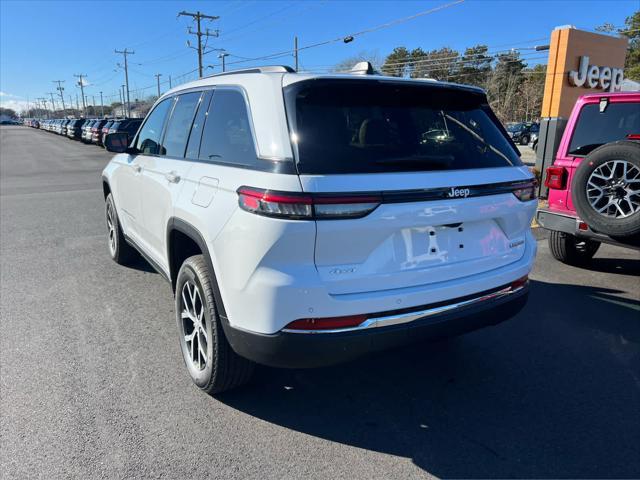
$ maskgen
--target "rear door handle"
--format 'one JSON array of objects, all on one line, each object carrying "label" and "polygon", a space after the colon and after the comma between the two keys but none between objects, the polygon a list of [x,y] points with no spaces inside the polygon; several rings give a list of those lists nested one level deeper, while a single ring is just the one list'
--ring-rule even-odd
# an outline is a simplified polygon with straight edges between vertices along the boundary
[{"label": "rear door handle", "polygon": [[142,167],[140,165],[134,164],[132,167],[135,173],[140,173],[142,171]]},{"label": "rear door handle", "polygon": [[181,179],[179,175],[177,175],[177,173],[173,171],[170,172],[166,173],[165,174],[165,178],[171,183],[178,183],[180,180]]}]

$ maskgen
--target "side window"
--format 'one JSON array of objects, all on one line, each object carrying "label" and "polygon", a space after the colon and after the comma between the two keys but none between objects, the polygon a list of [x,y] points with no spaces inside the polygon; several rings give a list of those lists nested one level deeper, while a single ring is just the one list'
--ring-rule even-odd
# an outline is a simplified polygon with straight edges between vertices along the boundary
[{"label": "side window", "polygon": [[220,162],[246,166],[253,166],[257,164],[257,157],[253,140],[245,99],[238,90],[218,89],[214,91],[204,128],[201,144],[199,158],[206,161]]},{"label": "side window", "polygon": [[160,139],[165,119],[170,108],[173,103],[174,99],[170,98],[163,101],[150,113],[138,137],[136,145],[137,150],[143,154],[149,154],[153,155],[162,154],[160,147]]},{"label": "side window", "polygon": [[209,105],[214,90],[206,90],[203,94],[190,134],[186,154],[186,158],[196,159],[198,156],[203,127],[205,122]]},{"label": "side window", "polygon": [[184,157],[185,151],[194,115],[202,92],[194,92],[177,96],[176,102],[175,106],[167,123],[167,126],[163,141],[163,154],[168,156],[179,157]]}]

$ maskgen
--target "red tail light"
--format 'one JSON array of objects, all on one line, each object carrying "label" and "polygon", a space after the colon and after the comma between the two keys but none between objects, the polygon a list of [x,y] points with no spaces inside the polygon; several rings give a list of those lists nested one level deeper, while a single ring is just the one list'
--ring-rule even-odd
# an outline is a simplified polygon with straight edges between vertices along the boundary
[{"label": "red tail light", "polygon": [[260,215],[271,217],[291,219],[295,220],[361,218],[369,214],[379,206],[382,200],[380,196],[368,194],[364,195],[354,194],[345,195],[335,194],[316,194],[281,192],[247,187],[240,187],[237,192],[239,196],[239,205],[243,210]]},{"label": "red tail light", "polygon": [[626,137],[627,139],[632,140],[640,140],[640,134],[628,134]]},{"label": "red tail light", "polygon": [[320,318],[298,319],[286,325],[285,329],[294,330],[324,330],[341,329],[360,326],[359,325],[368,319],[367,315],[355,315],[351,316]]},{"label": "red tail light", "polygon": [[532,181],[532,182],[514,189],[512,191],[513,195],[521,201],[523,202],[533,200],[537,198],[536,191],[537,185],[537,181]]},{"label": "red tail light", "polygon": [[553,189],[557,189],[561,190],[565,188],[566,184],[567,172],[565,168],[560,166],[552,166],[547,168],[546,173],[545,183],[544,183],[547,188]]}]

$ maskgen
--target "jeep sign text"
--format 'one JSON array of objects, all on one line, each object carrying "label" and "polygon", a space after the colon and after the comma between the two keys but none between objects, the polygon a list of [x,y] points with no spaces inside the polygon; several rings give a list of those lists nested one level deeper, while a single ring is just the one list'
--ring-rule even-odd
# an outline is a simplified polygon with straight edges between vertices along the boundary
[{"label": "jeep sign text", "polygon": [[623,68],[601,67],[594,65],[589,65],[589,56],[581,56],[578,71],[569,71],[569,83],[574,86],[578,87],[593,88],[600,88],[612,92],[620,89],[623,79]]}]

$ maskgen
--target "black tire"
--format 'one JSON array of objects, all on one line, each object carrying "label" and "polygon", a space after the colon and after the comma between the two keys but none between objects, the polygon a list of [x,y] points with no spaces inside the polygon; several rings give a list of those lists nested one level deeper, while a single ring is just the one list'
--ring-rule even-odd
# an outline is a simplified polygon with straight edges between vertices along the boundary
[{"label": "black tire", "polygon": [[[587,155],[577,168],[572,184],[572,200],[578,214],[593,230],[617,238],[631,237],[640,234],[640,210],[623,218],[618,218],[598,212],[591,204],[587,196],[587,186],[593,172],[604,164],[614,160],[621,160],[640,169],[640,144],[632,141],[618,141],[601,146]],[[640,201],[640,190],[636,193],[631,197]],[[624,196],[624,188],[614,190]],[[640,188],[640,184],[635,183],[627,185],[636,185]]]},{"label": "black tire", "polygon": [[[195,255],[185,260],[180,269],[176,283],[175,306],[180,345],[185,365],[194,383],[202,390],[212,395],[236,388],[248,382],[251,378],[254,368],[253,363],[235,353],[225,336],[217,310],[212,288],[212,283],[206,261],[203,255]],[[183,312],[193,307],[195,311],[199,305],[203,312],[203,323],[198,328],[191,318],[183,318]],[[190,294],[185,292],[191,292],[194,285],[197,288],[200,302],[196,296],[192,306]],[[198,350],[201,346],[207,352],[203,362],[202,357]],[[186,339],[187,334],[192,336],[190,345]],[[197,362],[193,359],[197,355]]]},{"label": "black tire", "polygon": [[521,145],[528,145],[530,138],[528,135],[523,135],[525,136],[521,137],[521,142],[520,140]]},{"label": "black tire", "polygon": [[108,193],[105,203],[105,218],[107,227],[108,241],[108,250],[111,257],[115,262],[122,265],[129,265],[133,260],[138,258],[138,253],[125,239],[117,214],[114,201],[111,193]]},{"label": "black tire", "polygon": [[587,264],[594,256],[600,246],[600,242],[585,239],[581,239],[573,235],[558,231],[551,231],[548,242],[551,253],[558,260],[569,265],[579,266]]}]

